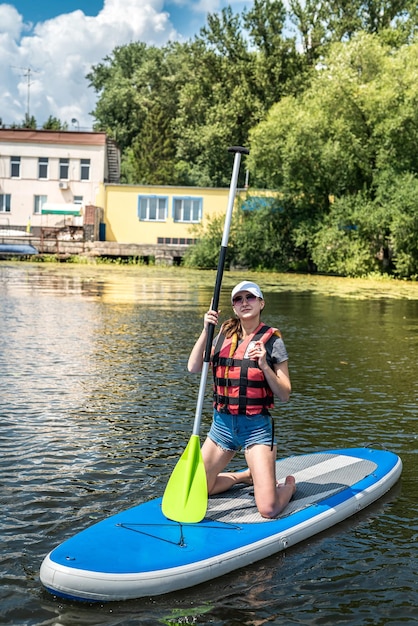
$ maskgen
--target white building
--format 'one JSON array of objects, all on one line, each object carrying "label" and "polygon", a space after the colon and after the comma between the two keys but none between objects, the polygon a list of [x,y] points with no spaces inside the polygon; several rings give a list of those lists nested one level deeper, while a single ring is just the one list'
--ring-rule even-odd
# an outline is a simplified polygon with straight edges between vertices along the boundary
[{"label": "white building", "polygon": [[100,206],[101,189],[104,182],[118,183],[120,170],[119,153],[114,143],[107,139],[105,133],[70,131],[62,131],[0,128],[0,229],[37,231],[41,228],[83,224],[84,206]]}]

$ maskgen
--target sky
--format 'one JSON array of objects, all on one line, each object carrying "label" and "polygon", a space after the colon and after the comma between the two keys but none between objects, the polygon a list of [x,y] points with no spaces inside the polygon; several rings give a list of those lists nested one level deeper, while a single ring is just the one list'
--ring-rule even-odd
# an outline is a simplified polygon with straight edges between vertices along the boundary
[{"label": "sky", "polygon": [[254,0],[60,0],[56,2],[49,0],[17,0],[5,3],[0,1],[0,119],[3,124],[21,123],[27,113],[35,118],[40,127],[51,115],[69,124],[69,129],[91,130],[95,119],[90,114],[95,106],[96,96],[85,77],[92,67],[110,54],[115,47],[138,41],[151,45],[162,46],[169,41],[185,41],[195,35],[205,25],[207,14],[220,11],[229,4],[235,12],[241,12],[245,7],[251,8]]}]

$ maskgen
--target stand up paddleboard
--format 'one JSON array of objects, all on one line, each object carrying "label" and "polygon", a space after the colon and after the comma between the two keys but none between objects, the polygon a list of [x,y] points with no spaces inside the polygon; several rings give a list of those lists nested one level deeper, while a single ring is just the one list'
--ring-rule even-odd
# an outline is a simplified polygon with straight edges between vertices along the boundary
[{"label": "stand up paddleboard", "polygon": [[358,512],[378,499],[396,483],[402,473],[402,463],[398,456],[388,451],[366,448],[331,450],[290,457],[276,462],[276,475],[279,482],[291,473],[295,476],[297,487],[295,496],[280,516],[273,520],[262,519],[255,506],[252,487],[238,486],[223,494],[210,498],[205,518],[199,523],[184,524],[171,521],[162,514],[161,497],[136,506],[97,523],[64,542],[45,557],[40,570],[41,581],[48,591],[59,597],[82,601],[116,601],[162,594],[193,586],[220,576],[281,551],[322,531]]}]

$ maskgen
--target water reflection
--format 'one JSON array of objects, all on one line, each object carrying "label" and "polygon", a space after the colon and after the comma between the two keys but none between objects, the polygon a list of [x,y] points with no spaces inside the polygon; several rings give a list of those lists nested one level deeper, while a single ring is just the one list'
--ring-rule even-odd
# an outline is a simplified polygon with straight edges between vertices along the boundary
[{"label": "water reflection", "polygon": [[[323,448],[375,443],[399,453],[405,465],[401,485],[384,501],[337,528],[283,554],[203,586],[161,598],[91,607],[57,602],[40,589],[38,574],[41,559],[53,546],[91,522],[162,493],[169,474],[191,434],[199,383],[198,377],[186,374],[187,355],[198,333],[213,290],[214,273],[193,273],[153,268],[101,268],[0,263],[0,312],[2,319],[0,363],[2,411],[0,443],[0,495],[3,512],[0,527],[5,547],[1,554],[0,622],[7,624],[139,624],[174,623],[248,624],[277,623],[324,624],[344,620],[358,625],[387,614],[392,619],[412,620],[417,602],[415,541],[417,534],[417,486],[414,478],[416,456],[418,300],[410,297],[362,297],[371,293],[369,286],[359,294],[353,284],[342,297],[335,297],[335,286],[320,295],[316,279],[296,287],[293,277],[253,276],[263,285],[267,301],[265,321],[281,328],[289,351],[293,390],[291,403],[277,408],[280,454],[292,454]],[[229,288],[243,277],[227,274],[220,304],[224,316],[230,315]],[[209,382],[201,431],[206,433],[211,417]],[[234,465],[241,468],[243,461],[239,456]]]}]

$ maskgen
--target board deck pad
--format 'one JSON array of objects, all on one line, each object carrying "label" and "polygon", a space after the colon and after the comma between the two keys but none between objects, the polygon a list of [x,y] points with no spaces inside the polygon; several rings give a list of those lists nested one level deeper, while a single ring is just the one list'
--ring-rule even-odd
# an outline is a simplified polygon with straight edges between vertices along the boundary
[{"label": "board deck pad", "polygon": [[[292,499],[280,515],[274,519],[280,519],[331,496],[352,485],[374,472],[377,466],[373,461],[342,455],[325,453],[313,455],[301,455],[276,461],[276,478],[279,483],[285,482],[286,476],[291,475],[295,476],[297,489]],[[262,523],[275,521],[262,517],[259,513],[255,504],[253,486],[238,485],[227,492],[209,498],[206,519],[228,523]]]}]

